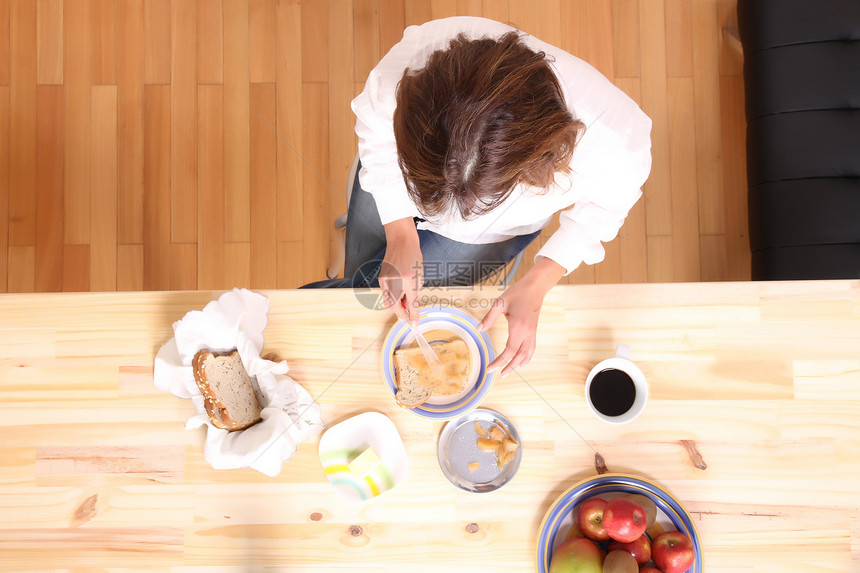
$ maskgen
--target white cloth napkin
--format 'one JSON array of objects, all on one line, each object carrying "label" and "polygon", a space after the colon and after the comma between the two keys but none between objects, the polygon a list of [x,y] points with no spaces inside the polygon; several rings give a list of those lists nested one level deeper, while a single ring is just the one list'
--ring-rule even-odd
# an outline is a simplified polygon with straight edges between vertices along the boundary
[{"label": "white cloth napkin", "polygon": [[[208,425],[204,448],[204,458],[214,469],[230,469],[250,467],[270,477],[279,475],[283,462],[295,453],[298,444],[319,433],[325,427],[320,416],[320,408],[307,391],[285,373],[289,370],[286,361],[274,362],[260,357],[264,341],[263,332],[267,324],[268,298],[244,289],[234,289],[207,304],[202,311],[191,311],[173,325],[175,336],[162,346],[154,361],[154,385],[181,398],[191,400],[197,413],[188,419],[185,426],[187,431]],[[197,351],[204,348],[214,352],[225,352],[237,349],[248,374],[256,380],[263,408],[260,422],[244,430],[229,432],[212,425],[204,408],[204,400],[193,378],[192,360]]]}]

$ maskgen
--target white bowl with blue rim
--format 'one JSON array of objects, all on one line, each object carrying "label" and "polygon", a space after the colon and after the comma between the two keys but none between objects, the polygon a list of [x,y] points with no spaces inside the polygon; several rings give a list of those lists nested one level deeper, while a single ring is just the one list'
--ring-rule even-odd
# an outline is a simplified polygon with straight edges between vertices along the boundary
[{"label": "white bowl with blue rim", "polygon": [[704,571],[702,545],[695,525],[690,515],[680,502],[667,490],[656,483],[644,478],[625,474],[605,474],[586,479],[575,484],[566,491],[554,502],[546,513],[541,524],[537,541],[535,570],[540,573],[548,573],[553,552],[563,542],[575,518],[574,512],[582,501],[594,497],[609,499],[620,495],[637,494],[650,498],[657,507],[657,521],[665,531],[676,530],[686,534],[692,542],[695,550],[695,561],[686,573],[700,573]]},{"label": "white bowl with blue rim", "polygon": [[[425,403],[409,409],[413,414],[427,419],[446,420],[460,416],[479,406],[487,395],[494,379],[494,372],[487,371],[487,365],[496,357],[492,341],[487,332],[478,332],[477,327],[480,322],[476,317],[467,311],[452,306],[438,305],[420,309],[417,330],[428,337],[428,341],[431,345],[458,337],[465,342],[469,350],[471,361],[469,378],[463,391],[456,395],[432,397]],[[414,336],[411,329],[406,321],[398,321],[392,327],[383,341],[382,354],[382,376],[384,384],[393,397],[397,394],[396,372],[393,357],[395,351],[402,347],[408,347],[413,344]],[[444,339],[434,339],[431,333],[445,331]]]}]

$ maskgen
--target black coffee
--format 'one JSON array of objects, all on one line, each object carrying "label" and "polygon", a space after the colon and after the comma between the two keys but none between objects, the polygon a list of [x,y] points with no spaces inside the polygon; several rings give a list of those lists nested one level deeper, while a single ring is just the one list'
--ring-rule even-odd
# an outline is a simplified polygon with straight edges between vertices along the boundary
[{"label": "black coffee", "polygon": [[627,412],[633,405],[636,395],[634,382],[628,374],[618,369],[608,368],[597,373],[592,380],[589,390],[589,397],[591,402],[598,411],[607,416],[619,416]]}]

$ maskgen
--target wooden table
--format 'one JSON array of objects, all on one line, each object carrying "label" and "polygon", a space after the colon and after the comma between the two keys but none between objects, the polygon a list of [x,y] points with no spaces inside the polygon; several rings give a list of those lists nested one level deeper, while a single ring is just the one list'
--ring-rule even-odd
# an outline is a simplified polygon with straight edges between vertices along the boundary
[{"label": "wooden table", "polygon": [[[264,566],[293,571],[349,570],[382,571],[532,571],[537,530],[547,508],[570,485],[595,473],[595,450],[604,457],[609,470],[645,476],[666,486],[693,514],[705,548],[706,571],[860,571],[860,281],[821,282],[567,286],[554,288],[545,301],[538,335],[539,349],[532,364],[495,384],[483,405],[499,410],[516,424],[524,442],[523,464],[514,480],[496,493],[471,494],[455,489],[442,475],[435,457],[436,438],[443,423],[423,420],[395,406],[378,374],[381,336],[394,324],[391,314],[365,309],[350,291],[267,291],[271,306],[265,347],[287,359],[294,377],[319,400],[328,426],[360,411],[375,410],[388,414],[400,431],[410,458],[409,478],[389,493],[365,504],[349,504],[338,499],[321,471],[315,440],[303,445],[275,479],[250,470],[213,471],[202,457],[203,431],[182,429],[192,404],[156,389],[152,382],[153,355],[172,334],[171,324],[218,295],[211,292],[1,295],[0,305],[0,570],[111,568],[183,571],[246,571]],[[642,417],[624,427],[609,426],[592,417],[583,400],[583,381],[589,369],[624,341],[650,382],[651,399]],[[438,291],[431,294],[483,316],[496,288],[477,291]],[[490,333],[500,349],[507,335],[503,319]]]}]

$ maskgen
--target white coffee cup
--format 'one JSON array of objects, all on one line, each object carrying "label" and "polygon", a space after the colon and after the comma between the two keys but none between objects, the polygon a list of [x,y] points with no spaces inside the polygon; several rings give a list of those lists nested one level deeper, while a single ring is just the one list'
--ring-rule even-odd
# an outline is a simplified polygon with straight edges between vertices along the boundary
[{"label": "white coffee cup", "polygon": [[[588,374],[585,385],[585,399],[590,409],[599,419],[611,424],[622,424],[630,422],[639,416],[644,409],[648,398],[648,384],[643,373],[630,359],[631,355],[629,346],[620,343],[616,349],[616,353],[614,357],[601,361]],[[635,398],[629,409],[619,415],[613,416],[606,415],[596,408],[591,399],[591,386],[595,376],[607,369],[618,370],[626,374],[632,380],[635,392]]]}]

